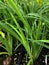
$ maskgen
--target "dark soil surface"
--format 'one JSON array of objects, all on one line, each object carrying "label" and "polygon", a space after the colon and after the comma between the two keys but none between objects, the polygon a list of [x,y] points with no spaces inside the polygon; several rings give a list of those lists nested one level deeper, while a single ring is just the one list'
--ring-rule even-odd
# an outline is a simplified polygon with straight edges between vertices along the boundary
[{"label": "dark soil surface", "polygon": [[[28,55],[27,57],[26,52],[23,46],[22,45],[14,52],[12,57],[10,57],[6,55],[0,55],[0,65],[27,65],[27,63],[28,57],[27,59]],[[45,57],[43,57],[47,54],[49,54],[49,50],[45,48],[43,48],[42,52],[40,54],[39,58],[35,61],[34,65],[45,65],[45,61],[44,63],[45,60]],[[49,65],[49,56],[48,58],[48,65]],[[1,50],[1,49],[0,48],[0,50]],[[3,49],[2,48],[2,50],[3,50]]]},{"label": "dark soil surface", "polygon": [[[43,48],[38,59],[36,60],[34,65],[46,65],[45,62],[45,57],[44,56],[49,54],[49,49]],[[49,57],[47,57],[47,65],[49,65]]]}]

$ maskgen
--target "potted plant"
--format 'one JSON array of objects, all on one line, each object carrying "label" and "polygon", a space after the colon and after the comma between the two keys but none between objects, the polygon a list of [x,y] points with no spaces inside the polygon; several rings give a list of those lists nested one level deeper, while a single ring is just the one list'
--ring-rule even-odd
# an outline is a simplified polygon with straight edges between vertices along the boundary
[{"label": "potted plant", "polygon": [[[47,38],[47,32],[48,34],[47,30],[49,29],[49,22],[47,21],[49,21],[47,17],[48,15],[48,10],[49,4],[44,1],[45,2],[40,1],[42,2],[34,0],[32,1],[33,0],[30,1],[26,0],[28,1],[24,0],[26,1],[21,1],[21,4],[19,1],[13,0],[15,1],[11,0],[5,0],[4,2],[0,1],[1,4],[2,2],[1,6],[4,6],[3,12],[4,10],[3,14],[6,14],[4,16],[4,20],[1,20],[0,24],[0,28],[5,31],[6,31],[6,34],[8,31],[9,37],[7,36],[8,39],[10,39],[11,39],[11,36],[13,40],[13,37],[19,41],[20,42],[19,45],[21,43],[23,45],[27,52],[27,55],[29,55],[29,62],[28,60],[27,65],[31,65],[32,64],[33,65],[33,62],[38,58],[41,51],[43,47],[45,47],[49,49],[49,45],[47,45],[49,42],[49,40]],[[9,54],[10,52],[11,51],[11,54],[9,55],[12,55],[12,46],[11,43],[12,45],[11,41],[12,40],[10,40],[10,44],[8,43],[9,44],[7,47],[7,49],[9,45],[10,48],[11,49],[9,52],[8,50]],[[4,45],[8,44],[6,43],[8,41],[4,39],[4,41],[2,37],[0,37],[0,40],[3,41]]]}]

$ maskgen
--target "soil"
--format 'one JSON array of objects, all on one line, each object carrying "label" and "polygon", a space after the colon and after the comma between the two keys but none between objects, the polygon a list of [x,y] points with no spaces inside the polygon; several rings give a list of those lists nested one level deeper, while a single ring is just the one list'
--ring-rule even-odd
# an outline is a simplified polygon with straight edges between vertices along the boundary
[{"label": "soil", "polygon": [[[43,48],[37,60],[36,60],[34,65],[46,65],[45,63],[45,57],[44,56],[49,54],[49,49]],[[48,64],[46,64],[49,65],[49,57],[48,56],[47,62]]]},{"label": "soil", "polygon": [[[27,65],[27,63],[28,57],[27,59],[28,55],[27,57],[26,52],[23,46],[22,45],[12,54],[14,55],[10,57],[6,55],[0,55],[0,65]],[[45,60],[44,56],[47,54],[49,54],[49,50],[45,48],[43,48],[42,52],[41,52],[39,57],[34,63],[34,65],[45,65],[44,59]],[[48,65],[49,65],[49,56],[48,58]]]}]

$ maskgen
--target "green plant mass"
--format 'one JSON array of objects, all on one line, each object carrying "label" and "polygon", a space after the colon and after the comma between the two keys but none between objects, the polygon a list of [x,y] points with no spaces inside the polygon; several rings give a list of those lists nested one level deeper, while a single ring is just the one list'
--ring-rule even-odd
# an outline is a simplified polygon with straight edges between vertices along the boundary
[{"label": "green plant mass", "polygon": [[0,41],[2,42],[2,46],[0,47],[2,47],[7,51],[5,52],[0,52],[0,54],[8,54],[10,56],[14,55],[13,54],[13,50],[12,52],[14,42],[13,44],[13,41],[14,37],[17,43],[17,40],[19,42],[15,49],[21,44],[22,44],[27,52],[27,55],[29,55],[29,62],[28,60],[27,65],[31,65],[32,64],[33,65],[34,63],[33,62],[38,58],[43,47],[48,48],[49,50],[49,33],[48,35],[49,29],[49,1],[47,0],[2,0],[4,1],[0,0]]}]

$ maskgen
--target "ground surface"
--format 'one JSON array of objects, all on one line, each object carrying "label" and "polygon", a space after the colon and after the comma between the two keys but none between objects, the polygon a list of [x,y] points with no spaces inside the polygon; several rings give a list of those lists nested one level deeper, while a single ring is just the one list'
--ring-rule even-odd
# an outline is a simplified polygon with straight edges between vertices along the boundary
[{"label": "ground surface", "polygon": [[[25,49],[21,46],[17,49],[17,50],[15,54],[11,57],[9,57],[6,55],[1,55],[0,58],[0,65],[26,65],[27,61],[27,57]],[[40,54],[39,58],[36,60],[34,65],[45,65],[44,60],[45,59],[43,55],[49,54],[49,50],[44,48],[43,48],[42,52]],[[48,65],[49,65],[49,56],[48,58]],[[21,48],[21,49],[20,50],[20,48]]]}]

